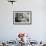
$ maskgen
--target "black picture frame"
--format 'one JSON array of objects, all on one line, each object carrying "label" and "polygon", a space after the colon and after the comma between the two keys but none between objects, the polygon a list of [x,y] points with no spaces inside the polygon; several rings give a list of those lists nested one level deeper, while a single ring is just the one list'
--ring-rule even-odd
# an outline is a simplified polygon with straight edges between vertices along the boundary
[{"label": "black picture frame", "polygon": [[30,11],[13,11],[13,24],[16,25],[26,25],[29,24],[27,25],[32,24],[32,12]]}]

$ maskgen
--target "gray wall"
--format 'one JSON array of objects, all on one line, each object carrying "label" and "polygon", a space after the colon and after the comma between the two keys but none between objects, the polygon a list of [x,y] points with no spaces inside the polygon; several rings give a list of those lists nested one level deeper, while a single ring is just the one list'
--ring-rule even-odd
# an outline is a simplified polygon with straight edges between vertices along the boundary
[{"label": "gray wall", "polygon": [[[46,40],[46,13],[45,13],[46,11],[45,6],[45,2],[44,4],[45,0],[18,0],[13,4],[15,5],[13,5],[6,0],[0,0],[0,40],[12,40],[10,39],[15,40],[15,38],[16,38],[18,33],[21,32],[25,32],[31,34],[31,37],[32,39],[40,41],[41,40]],[[12,15],[13,12],[11,11],[32,11],[32,25],[14,25],[13,22],[13,13]]]}]

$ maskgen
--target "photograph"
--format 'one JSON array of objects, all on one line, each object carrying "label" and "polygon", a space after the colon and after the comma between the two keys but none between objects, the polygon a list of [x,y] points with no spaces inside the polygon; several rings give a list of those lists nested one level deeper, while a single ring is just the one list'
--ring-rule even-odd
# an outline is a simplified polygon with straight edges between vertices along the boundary
[{"label": "photograph", "polygon": [[13,24],[32,24],[32,12],[30,11],[13,11]]}]

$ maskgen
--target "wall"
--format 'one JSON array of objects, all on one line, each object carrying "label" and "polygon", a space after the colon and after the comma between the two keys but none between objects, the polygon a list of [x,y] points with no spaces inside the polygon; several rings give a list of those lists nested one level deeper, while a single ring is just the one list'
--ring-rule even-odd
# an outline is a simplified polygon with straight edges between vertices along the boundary
[{"label": "wall", "polygon": [[[46,32],[45,34],[46,30],[45,32],[46,28],[45,29],[46,26],[46,20],[45,22],[46,18],[45,14],[46,16],[45,10],[46,12],[44,5],[45,5],[44,1],[46,0],[42,1],[44,0],[17,0],[14,4],[13,6],[10,2],[7,2],[7,0],[0,0],[0,40],[12,40],[10,39],[15,40],[15,38],[16,38],[18,33],[21,32],[25,32],[31,34],[31,38],[38,41],[42,40],[46,40],[46,36],[45,38]],[[13,22],[13,11],[32,11],[32,25],[14,25]]]}]

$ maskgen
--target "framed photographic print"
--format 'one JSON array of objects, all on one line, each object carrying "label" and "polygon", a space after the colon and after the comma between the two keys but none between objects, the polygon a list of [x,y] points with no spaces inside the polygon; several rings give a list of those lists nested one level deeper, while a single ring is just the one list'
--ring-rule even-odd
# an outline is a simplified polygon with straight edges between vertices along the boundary
[{"label": "framed photographic print", "polygon": [[13,24],[18,24],[16,25],[23,24],[32,24],[32,12],[30,11],[13,11]]}]

